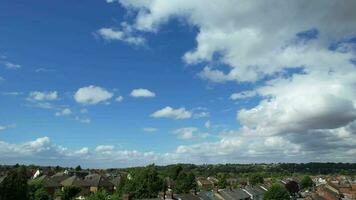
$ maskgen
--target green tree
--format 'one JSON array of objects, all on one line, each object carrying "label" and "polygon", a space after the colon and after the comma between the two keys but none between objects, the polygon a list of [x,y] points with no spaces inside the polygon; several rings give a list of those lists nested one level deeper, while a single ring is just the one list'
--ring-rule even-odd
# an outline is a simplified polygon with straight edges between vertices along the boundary
[{"label": "green tree", "polygon": [[196,190],[197,185],[196,184],[195,176],[192,172],[188,173],[184,172],[181,172],[178,176],[176,182],[175,189],[174,187],[175,192],[180,193],[189,193],[191,189],[192,190]]},{"label": "green tree", "polygon": [[49,200],[51,199],[49,194],[48,193],[43,187],[40,187],[40,188],[36,190],[34,195],[35,199],[36,200]]},{"label": "green tree", "polygon": [[31,180],[29,184],[28,185],[29,195],[29,199],[32,200],[47,200],[51,199],[50,196],[43,186],[43,181],[37,180]]},{"label": "green tree", "polygon": [[274,184],[266,193],[265,191],[264,198],[262,199],[267,200],[290,200],[290,197],[288,191],[282,186],[278,184]]},{"label": "green tree", "polygon": [[163,182],[162,178],[159,177],[155,165],[150,165],[146,167],[145,168],[139,169],[131,173],[130,173],[132,178],[130,179],[123,180],[123,185],[119,187],[119,195],[121,192],[121,195],[127,193],[131,196],[130,197],[134,199],[149,198],[157,197],[158,193],[163,190],[164,185]]},{"label": "green tree", "polygon": [[26,167],[22,166],[20,166],[11,170],[8,175],[2,182],[0,192],[1,190],[0,196],[0,200],[28,200],[29,198],[28,192],[27,177],[27,172]]},{"label": "green tree", "polygon": [[93,193],[89,196],[85,199],[88,200],[107,200],[111,199],[111,198],[107,192],[103,190],[99,190],[101,191],[98,191],[94,193]]},{"label": "green tree", "polygon": [[225,174],[221,174],[223,175],[219,176],[218,183],[217,185],[219,189],[223,189],[227,187],[227,183],[226,176]]},{"label": "green tree", "polygon": [[304,189],[309,188],[313,186],[313,182],[312,179],[308,176],[304,176],[303,179],[302,179],[300,184],[302,189]]},{"label": "green tree", "polygon": [[78,165],[75,169],[75,171],[81,171],[82,169],[80,165]]},{"label": "green tree", "polygon": [[81,190],[80,188],[71,186],[66,186],[68,187],[64,187],[62,191],[59,193],[59,197],[60,196],[62,200],[70,200],[74,199],[75,196],[78,195]]},{"label": "green tree", "polygon": [[256,185],[264,182],[263,177],[261,175],[257,174],[253,174],[249,179],[249,183],[252,185]]}]

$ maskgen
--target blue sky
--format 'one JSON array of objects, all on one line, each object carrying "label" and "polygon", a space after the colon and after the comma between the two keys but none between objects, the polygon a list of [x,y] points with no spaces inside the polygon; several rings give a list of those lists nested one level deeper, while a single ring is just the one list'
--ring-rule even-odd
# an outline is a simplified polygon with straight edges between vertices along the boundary
[{"label": "blue sky", "polygon": [[[1,164],[19,162],[45,164],[84,165],[97,167],[139,165],[155,162],[164,164],[178,162],[208,163],[235,162],[313,161],[313,154],[321,154],[320,161],[334,161],[331,155],[337,155],[335,161],[349,159],[356,149],[355,134],[356,105],[354,81],[355,68],[350,60],[355,58],[355,42],[346,40],[355,36],[355,23],[350,20],[355,15],[342,6],[335,8],[325,6],[325,10],[335,9],[335,15],[330,15],[323,11],[313,14],[294,5],[289,8],[297,13],[299,18],[280,12],[275,16],[269,12],[273,7],[269,4],[261,5],[267,9],[266,15],[258,14],[254,17],[248,17],[248,13],[260,12],[258,2],[251,2],[251,9],[234,11],[229,8],[238,7],[242,2],[224,0],[221,6],[227,12],[219,12],[214,2],[203,5],[197,1],[167,4],[163,1],[112,1],[97,0],[93,1],[53,2],[0,1],[0,78],[0,106],[0,141],[7,147],[0,151],[9,154]],[[298,136],[313,141],[316,130],[323,130],[319,138],[337,138],[340,148],[332,152],[324,151],[333,144],[326,144],[320,149],[310,148],[315,143],[307,144],[298,140]],[[273,17],[284,17],[290,18],[290,24],[273,22]],[[124,152],[130,152],[135,156],[135,162],[127,164],[129,157]],[[330,27],[325,26],[322,17],[334,21]],[[317,15],[317,19],[304,22],[304,17]],[[145,94],[132,95],[134,89],[140,89]],[[51,156],[59,161],[47,161],[45,156]],[[340,41],[332,51],[329,47],[336,41]],[[269,153],[272,157],[261,156],[261,152]],[[25,152],[17,150],[29,146],[29,150]],[[210,146],[217,155],[212,154],[206,146]],[[123,156],[114,161],[107,161],[116,156]],[[146,157],[145,152],[151,152],[153,157]],[[166,113],[165,107],[173,108],[170,112]],[[340,115],[344,110],[350,110],[346,115]],[[78,161],[76,155],[87,158]],[[108,149],[103,153],[99,146]],[[332,88],[324,94],[325,88]],[[348,154],[340,154],[346,149]],[[311,98],[316,102],[307,102]],[[268,14],[272,19],[265,19]],[[80,93],[81,88],[87,91]],[[311,126],[308,121],[314,122]]]}]

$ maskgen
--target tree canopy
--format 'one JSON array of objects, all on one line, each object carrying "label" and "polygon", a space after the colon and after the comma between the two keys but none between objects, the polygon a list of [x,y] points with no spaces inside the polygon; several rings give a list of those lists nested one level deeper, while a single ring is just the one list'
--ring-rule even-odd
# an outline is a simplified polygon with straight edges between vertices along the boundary
[{"label": "tree canopy", "polygon": [[304,189],[309,188],[313,186],[313,182],[311,178],[308,176],[304,176],[303,179],[302,178],[300,185],[301,183],[301,188]]},{"label": "tree canopy", "polygon": [[288,191],[283,186],[278,184],[274,184],[266,193],[265,191],[264,198],[262,199],[267,200],[289,200],[290,198]]},{"label": "tree canopy", "polygon": [[11,170],[7,176],[3,181],[0,187],[0,200],[10,200],[8,199],[15,200],[25,200],[29,199],[29,194],[27,182],[27,171],[26,167],[22,166],[18,166]]}]

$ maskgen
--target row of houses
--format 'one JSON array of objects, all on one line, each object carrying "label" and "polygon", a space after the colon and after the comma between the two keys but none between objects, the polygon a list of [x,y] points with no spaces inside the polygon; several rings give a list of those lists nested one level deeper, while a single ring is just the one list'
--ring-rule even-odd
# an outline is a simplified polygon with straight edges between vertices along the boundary
[{"label": "row of houses", "polygon": [[109,177],[104,175],[96,174],[89,174],[88,172],[81,171],[77,172],[65,172],[57,173],[52,176],[44,175],[38,175],[34,176],[30,181],[29,179],[29,184],[37,182],[40,182],[49,194],[53,195],[57,192],[61,190],[65,187],[74,186],[72,187],[77,187],[81,189],[79,196],[86,196],[90,194],[99,190],[104,190],[108,192],[112,193],[120,183],[121,176],[113,176]]}]

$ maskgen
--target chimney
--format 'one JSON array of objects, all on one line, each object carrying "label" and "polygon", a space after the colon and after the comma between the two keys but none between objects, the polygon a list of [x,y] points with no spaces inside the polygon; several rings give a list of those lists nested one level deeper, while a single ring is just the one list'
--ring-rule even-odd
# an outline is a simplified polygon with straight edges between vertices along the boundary
[{"label": "chimney", "polygon": [[129,194],[125,193],[124,195],[123,193],[123,200],[129,200],[130,198],[129,199]]}]

